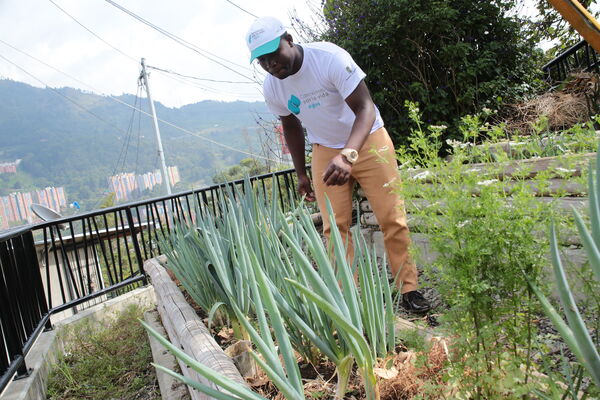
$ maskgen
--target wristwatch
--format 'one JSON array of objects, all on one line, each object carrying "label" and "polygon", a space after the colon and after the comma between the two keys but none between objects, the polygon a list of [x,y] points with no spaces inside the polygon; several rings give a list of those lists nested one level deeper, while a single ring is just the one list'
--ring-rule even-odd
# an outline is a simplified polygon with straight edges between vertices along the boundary
[{"label": "wristwatch", "polygon": [[340,152],[341,156],[342,154],[350,164],[354,164],[358,159],[358,151],[354,149],[350,148],[345,148]]}]

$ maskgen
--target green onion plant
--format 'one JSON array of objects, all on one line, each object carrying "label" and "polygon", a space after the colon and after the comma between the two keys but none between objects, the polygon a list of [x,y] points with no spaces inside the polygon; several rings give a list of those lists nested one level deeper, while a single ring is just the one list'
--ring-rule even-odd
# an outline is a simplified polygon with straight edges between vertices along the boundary
[{"label": "green onion plant", "polygon": [[[302,380],[299,372],[297,355],[316,363],[323,355],[336,364],[338,379],[335,398],[344,398],[354,362],[363,380],[368,400],[379,399],[374,369],[378,357],[386,357],[395,347],[393,304],[387,268],[377,268],[375,253],[370,253],[359,231],[354,236],[356,250],[353,266],[347,261],[345,244],[332,218],[332,236],[327,247],[303,204],[286,214],[277,205],[275,194],[270,206],[265,205],[264,196],[246,184],[243,192],[230,192],[219,199],[220,216],[207,215],[192,229],[172,235],[173,249],[169,255],[169,263],[177,263],[176,273],[186,288],[191,287],[190,293],[213,290],[206,307],[210,306],[211,316],[217,307],[224,307],[255,346],[257,353],[250,353],[287,400],[304,398]],[[230,390],[232,384],[199,367],[190,365],[208,378]],[[243,398],[242,394],[239,387],[235,393]],[[197,385],[198,390],[208,390]],[[355,269],[358,283],[354,279]],[[181,358],[180,352],[173,352]]]}]

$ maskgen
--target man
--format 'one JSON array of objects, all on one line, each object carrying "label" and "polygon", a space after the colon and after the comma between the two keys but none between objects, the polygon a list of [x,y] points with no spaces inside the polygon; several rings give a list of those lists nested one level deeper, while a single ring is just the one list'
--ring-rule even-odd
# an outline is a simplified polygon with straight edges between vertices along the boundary
[{"label": "man", "polygon": [[[402,200],[390,190],[389,183],[398,177],[394,147],[364,80],[366,75],[345,50],[331,43],[323,42],[297,45],[280,21],[272,17],[261,17],[253,23],[246,38],[251,55],[251,63],[255,58],[268,74],[264,83],[264,94],[267,105],[272,112],[280,116],[285,138],[289,147],[298,178],[298,192],[309,201],[316,200],[323,216],[324,234],[328,239],[330,230],[325,198],[330,200],[341,235],[348,238],[348,255],[351,260],[354,253],[349,230],[352,216],[352,194],[354,182],[358,181],[369,200],[383,233],[392,273],[397,275],[402,294],[404,307],[413,312],[421,313],[429,310],[429,303],[417,290],[417,270],[408,253],[410,239]],[[312,171],[314,192],[305,165],[303,124],[313,145]],[[370,149],[376,149],[378,154],[373,154]],[[382,156],[388,162],[382,163]]]}]

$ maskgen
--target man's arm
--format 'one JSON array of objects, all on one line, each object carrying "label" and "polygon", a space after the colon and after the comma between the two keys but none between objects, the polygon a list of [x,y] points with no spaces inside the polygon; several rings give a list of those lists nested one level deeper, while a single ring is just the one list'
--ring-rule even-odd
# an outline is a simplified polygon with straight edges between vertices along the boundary
[{"label": "man's arm", "polygon": [[[375,121],[375,108],[368,89],[363,79],[355,89],[345,100],[356,116],[350,135],[345,147],[354,149],[358,151],[361,149],[368,136]],[[343,185],[350,179],[351,166],[341,154],[337,154],[330,162],[324,172],[322,178],[326,185]]]},{"label": "man's arm", "polygon": [[305,195],[307,201],[315,201],[315,196],[312,188],[310,179],[306,173],[305,154],[305,142],[303,129],[301,123],[295,115],[291,114],[287,116],[281,116],[282,126],[285,138],[291,155],[298,179],[298,191],[301,196]]}]

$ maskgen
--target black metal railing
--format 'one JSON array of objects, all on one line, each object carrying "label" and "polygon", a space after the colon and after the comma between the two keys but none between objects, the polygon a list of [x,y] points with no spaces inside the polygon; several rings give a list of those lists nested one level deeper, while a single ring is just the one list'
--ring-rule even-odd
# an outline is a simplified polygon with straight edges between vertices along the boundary
[{"label": "black metal railing", "polygon": [[564,81],[570,72],[577,71],[591,72],[600,73],[600,56],[584,39],[577,44],[573,46],[542,67],[548,82],[552,84]]},{"label": "black metal railing", "polygon": [[[135,202],[16,229],[0,233],[0,394],[14,376],[23,378],[29,374],[24,358],[43,329],[51,329],[51,317],[63,312],[73,313],[147,283],[142,262],[160,254],[159,238],[172,230],[175,224],[193,222],[208,213],[219,214],[219,195],[236,192],[225,188],[244,189],[245,179],[139,202]],[[266,191],[278,188],[280,206],[287,211],[297,200],[295,174],[292,169],[249,178],[253,187],[259,186]]]}]

